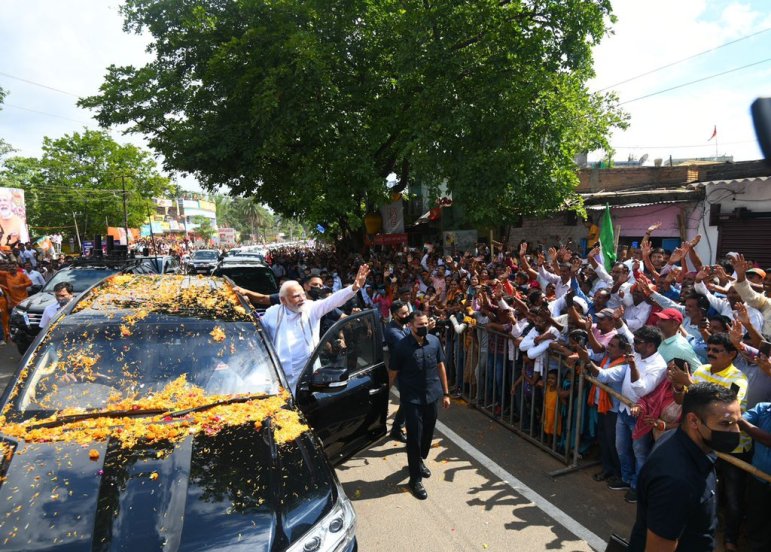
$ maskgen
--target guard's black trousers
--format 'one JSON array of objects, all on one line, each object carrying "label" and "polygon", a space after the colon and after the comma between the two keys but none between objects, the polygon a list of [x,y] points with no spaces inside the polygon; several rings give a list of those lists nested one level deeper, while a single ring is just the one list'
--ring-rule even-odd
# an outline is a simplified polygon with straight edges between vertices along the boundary
[{"label": "guard's black trousers", "polygon": [[407,450],[410,481],[417,482],[421,480],[420,469],[421,459],[426,459],[429,453],[439,409],[439,401],[425,405],[413,404],[403,402],[400,407],[404,414],[407,436]]}]

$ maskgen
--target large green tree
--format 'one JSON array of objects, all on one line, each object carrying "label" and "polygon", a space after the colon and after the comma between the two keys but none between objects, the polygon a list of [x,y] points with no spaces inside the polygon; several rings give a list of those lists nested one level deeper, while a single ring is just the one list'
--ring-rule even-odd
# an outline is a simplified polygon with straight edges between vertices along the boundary
[{"label": "large green tree", "polygon": [[25,189],[28,221],[34,234],[45,233],[46,227],[63,229],[68,235],[73,235],[75,220],[82,235],[104,234],[107,226],[124,226],[123,198],[125,185],[126,209],[129,227],[138,227],[154,210],[151,198],[167,194],[171,188],[169,179],[160,174],[150,153],[131,144],[119,144],[105,132],[86,130],[81,133],[75,132],[57,139],[44,138],[42,158],[9,157],[0,165],[0,185]]},{"label": "large green tree", "polygon": [[472,223],[506,222],[521,213],[536,214],[562,207],[575,197],[577,178],[573,158],[578,152],[605,147],[608,130],[625,122],[612,96],[589,93],[584,83],[593,76],[591,48],[605,35],[611,16],[610,0],[237,0],[127,0],[122,8],[126,31],[150,33],[153,61],[142,67],[110,67],[99,94],[82,100],[80,105],[95,109],[102,125],[122,124],[149,137],[149,145],[163,155],[168,168],[197,175],[204,187],[229,186],[233,193],[251,195],[280,214],[318,223],[350,235],[367,209],[386,200],[384,177],[396,171],[402,187],[416,181],[436,188],[444,182]]}]

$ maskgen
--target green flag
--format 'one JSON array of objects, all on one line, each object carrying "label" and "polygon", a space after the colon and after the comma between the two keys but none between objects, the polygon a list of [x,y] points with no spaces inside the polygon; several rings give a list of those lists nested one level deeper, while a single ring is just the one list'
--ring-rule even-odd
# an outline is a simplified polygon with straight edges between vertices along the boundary
[{"label": "green flag", "polygon": [[601,220],[600,229],[600,240],[601,250],[606,270],[610,273],[616,261],[616,257],[614,231],[610,210],[606,203],[606,209]]}]

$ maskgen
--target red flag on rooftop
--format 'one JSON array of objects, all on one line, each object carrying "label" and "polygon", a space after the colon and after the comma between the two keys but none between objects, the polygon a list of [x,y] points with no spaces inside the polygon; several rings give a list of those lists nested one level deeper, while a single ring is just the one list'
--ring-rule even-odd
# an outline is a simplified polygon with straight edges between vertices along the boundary
[{"label": "red flag on rooftop", "polygon": [[708,140],[709,141],[710,141],[717,136],[717,131],[716,126],[715,124],[713,131],[713,132]]}]

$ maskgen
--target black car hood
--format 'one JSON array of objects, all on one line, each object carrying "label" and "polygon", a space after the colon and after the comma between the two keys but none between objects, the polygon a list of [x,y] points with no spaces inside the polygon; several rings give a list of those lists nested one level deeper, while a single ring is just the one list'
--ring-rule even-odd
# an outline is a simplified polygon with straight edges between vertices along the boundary
[{"label": "black car hood", "polygon": [[55,298],[54,294],[47,292],[40,292],[20,302],[17,308],[35,313],[42,313],[46,307],[55,302]]},{"label": "black car hood", "polygon": [[[312,527],[333,505],[337,497],[333,473],[316,442],[306,434],[276,451],[265,428],[258,432],[250,425],[228,428],[213,436],[190,436],[175,447],[141,447],[123,450],[117,441],[94,443],[87,447],[69,443],[20,443],[7,466],[6,478],[0,485],[0,545],[4,550],[49,551],[168,550],[282,550]],[[89,449],[99,452],[97,460],[89,459]]]}]

